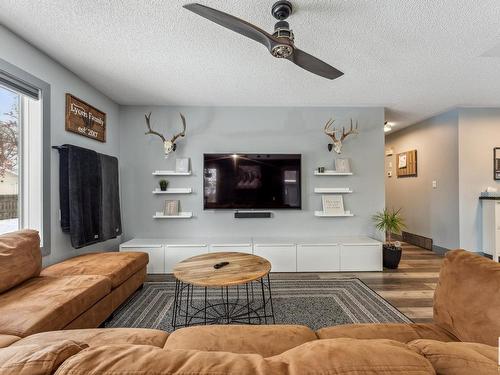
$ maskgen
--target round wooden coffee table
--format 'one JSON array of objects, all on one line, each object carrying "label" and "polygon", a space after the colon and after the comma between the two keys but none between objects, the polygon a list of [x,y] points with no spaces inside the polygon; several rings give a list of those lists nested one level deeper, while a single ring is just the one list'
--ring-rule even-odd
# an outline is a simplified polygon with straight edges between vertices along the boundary
[{"label": "round wooden coffee table", "polygon": [[[267,323],[269,319],[275,323],[269,274],[271,267],[270,261],[255,255],[236,252],[217,252],[192,257],[182,261],[175,266],[173,272],[176,282],[172,321],[173,329],[200,324],[228,324],[235,323],[258,324]],[[256,287],[260,292],[253,292]]]}]

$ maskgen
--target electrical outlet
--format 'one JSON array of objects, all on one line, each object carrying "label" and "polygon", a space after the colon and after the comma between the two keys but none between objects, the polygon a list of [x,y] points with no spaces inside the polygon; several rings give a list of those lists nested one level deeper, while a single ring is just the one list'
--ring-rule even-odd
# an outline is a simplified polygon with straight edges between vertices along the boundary
[{"label": "electrical outlet", "polygon": [[438,181],[434,180],[432,182],[432,188],[435,189],[437,188],[437,182]]}]

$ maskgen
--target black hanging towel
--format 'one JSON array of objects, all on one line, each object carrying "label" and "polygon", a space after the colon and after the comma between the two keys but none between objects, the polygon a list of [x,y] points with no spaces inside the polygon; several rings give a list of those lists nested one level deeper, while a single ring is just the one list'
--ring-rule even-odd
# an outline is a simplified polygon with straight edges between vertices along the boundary
[{"label": "black hanging towel", "polygon": [[101,160],[97,152],[76,146],[66,144],[58,148],[61,157],[60,164],[60,190],[61,224],[63,231],[68,231],[68,222],[71,241],[73,248],[80,248],[101,241],[100,234],[101,234],[102,194]]},{"label": "black hanging towel", "polygon": [[100,235],[101,241],[103,241],[114,238],[122,234],[120,209],[119,188],[119,177],[118,158],[102,154],[99,153],[101,169],[102,194],[101,217],[101,227]]},{"label": "black hanging towel", "polygon": [[68,165],[68,147],[55,147],[59,152],[60,159],[59,166],[59,185],[60,207],[60,221],[61,227],[63,232],[70,232],[70,226],[69,203],[69,188]]}]

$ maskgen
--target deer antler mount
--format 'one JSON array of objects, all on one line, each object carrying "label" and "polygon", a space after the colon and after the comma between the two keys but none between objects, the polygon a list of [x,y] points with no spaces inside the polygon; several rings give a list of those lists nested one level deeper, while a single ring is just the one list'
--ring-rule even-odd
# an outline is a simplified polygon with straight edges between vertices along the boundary
[{"label": "deer antler mount", "polygon": [[182,131],[176,134],[169,139],[166,139],[165,136],[158,132],[153,130],[151,126],[150,120],[151,116],[151,112],[145,115],[146,124],[148,131],[144,134],[149,135],[147,134],[155,135],[161,138],[164,147],[165,157],[167,157],[171,152],[175,151],[177,146],[176,142],[178,138],[185,136],[186,130],[186,122],[185,118],[181,112],[180,115],[183,127]]},{"label": "deer antler mount", "polygon": [[350,121],[350,128],[346,133],[345,127],[342,127],[342,132],[340,138],[337,138],[337,133],[341,132],[334,127],[333,128],[334,119],[329,119],[325,125],[324,130],[325,134],[331,137],[332,143],[328,144],[328,150],[330,151],[334,150],[337,154],[341,154],[343,142],[348,135],[353,134],[359,134],[358,127],[358,121],[356,121],[356,125],[354,128],[352,118]]}]

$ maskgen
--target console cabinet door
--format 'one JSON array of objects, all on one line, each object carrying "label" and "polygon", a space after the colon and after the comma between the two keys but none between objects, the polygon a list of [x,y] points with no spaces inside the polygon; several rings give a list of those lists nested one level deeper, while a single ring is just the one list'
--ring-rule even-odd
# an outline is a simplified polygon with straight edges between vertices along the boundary
[{"label": "console cabinet door", "polygon": [[297,272],[331,272],[340,271],[340,246],[337,244],[299,244],[297,247]]},{"label": "console cabinet door", "polygon": [[211,244],[209,247],[209,251],[210,253],[217,252],[238,252],[252,254],[252,244],[248,243],[249,244]]},{"label": "console cabinet door", "polygon": [[266,259],[271,263],[272,267],[271,272],[296,272],[297,268],[296,263],[296,244],[274,244],[270,245],[262,244],[254,244],[254,254],[262,257]]},{"label": "console cabinet door", "polygon": [[165,273],[165,261],[164,248],[161,246],[157,246],[155,247],[120,247],[120,252],[144,252],[148,254],[149,258],[149,262],[147,266],[147,274],[161,274]]},{"label": "console cabinet door", "polygon": [[194,256],[203,254],[208,253],[208,244],[198,244],[181,245],[178,244],[174,245],[165,245],[165,273],[171,273],[175,265],[181,261]]},{"label": "console cabinet door", "polygon": [[340,267],[341,271],[383,271],[382,258],[382,244],[372,244],[368,245],[358,244],[341,244],[340,261]]}]

